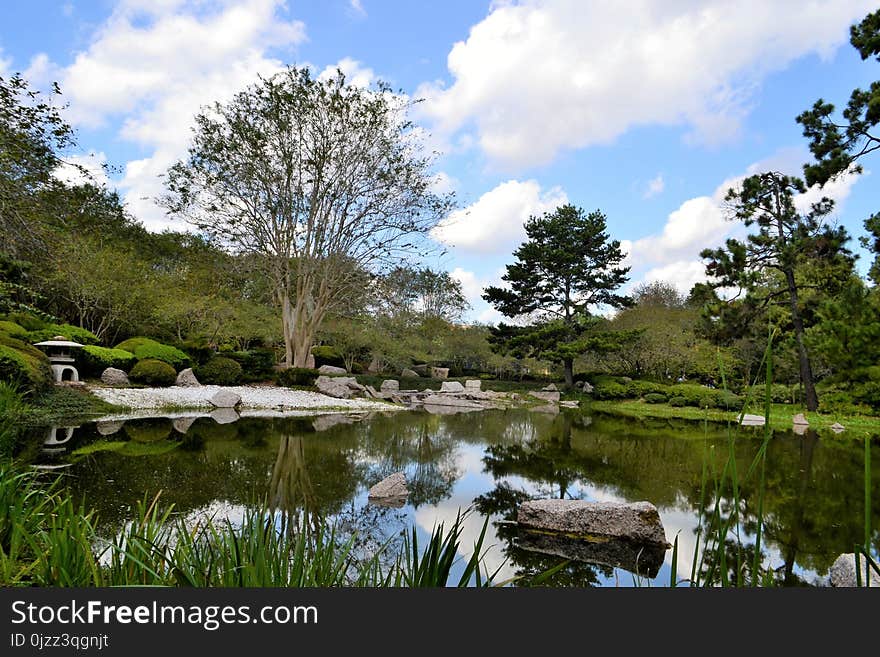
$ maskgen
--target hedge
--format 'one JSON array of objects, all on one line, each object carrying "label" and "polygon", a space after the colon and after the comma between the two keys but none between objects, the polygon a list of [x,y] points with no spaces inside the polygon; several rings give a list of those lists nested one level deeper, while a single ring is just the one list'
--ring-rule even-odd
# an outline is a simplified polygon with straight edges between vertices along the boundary
[{"label": "hedge", "polygon": [[92,345],[86,345],[81,351],[79,360],[83,373],[87,376],[99,376],[106,369],[111,367],[128,372],[136,361],[136,357],[130,352],[123,350],[103,347]]},{"label": "hedge", "polygon": [[135,337],[117,344],[115,348],[133,353],[138,361],[150,359],[162,361],[172,366],[177,370],[183,369],[190,366],[191,361],[188,355],[182,351],[172,346],[163,344],[146,337]]},{"label": "hedge", "polygon": [[69,340],[85,345],[95,345],[100,342],[96,335],[86,329],[67,324],[48,324],[43,329],[29,331],[27,339],[32,343],[51,340],[55,337],[60,335]]},{"label": "hedge", "polygon": [[139,360],[129,374],[131,380],[137,382],[159,387],[169,386],[175,383],[177,374],[174,368],[169,364],[160,360],[152,359]]},{"label": "hedge", "polygon": [[198,380],[203,384],[227,386],[237,383],[242,373],[242,368],[240,364],[233,359],[220,356],[217,356],[208,361],[205,365],[200,366],[195,373]]},{"label": "hedge", "polygon": [[18,324],[10,321],[0,321],[0,333],[1,333],[13,338],[25,340],[27,339],[28,331]]}]

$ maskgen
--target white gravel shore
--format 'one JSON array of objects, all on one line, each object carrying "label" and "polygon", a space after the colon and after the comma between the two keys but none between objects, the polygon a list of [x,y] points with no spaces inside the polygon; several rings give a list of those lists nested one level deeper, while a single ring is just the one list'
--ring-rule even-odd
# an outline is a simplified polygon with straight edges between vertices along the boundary
[{"label": "white gravel shore", "polygon": [[374,400],[358,399],[340,399],[314,392],[269,386],[232,386],[226,387],[206,385],[197,387],[140,388],[121,388],[90,386],[88,391],[106,402],[136,410],[172,408],[185,409],[214,409],[210,400],[221,388],[241,396],[240,408],[246,409],[303,410],[375,410],[396,410],[400,407]]}]

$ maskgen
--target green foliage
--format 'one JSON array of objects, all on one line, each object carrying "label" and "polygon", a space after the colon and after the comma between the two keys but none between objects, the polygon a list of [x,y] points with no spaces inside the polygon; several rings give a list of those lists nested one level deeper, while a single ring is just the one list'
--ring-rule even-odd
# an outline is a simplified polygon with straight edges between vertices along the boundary
[{"label": "green foliage", "polygon": [[199,381],[204,384],[227,386],[235,385],[239,380],[242,374],[242,367],[235,359],[218,356],[213,358],[203,365],[197,368],[195,373]]},{"label": "green foliage", "polygon": [[262,348],[254,348],[246,351],[224,352],[223,356],[235,360],[241,367],[244,374],[250,377],[259,377],[272,374],[276,359],[274,350]]},{"label": "green foliage", "polygon": [[28,332],[28,340],[33,343],[50,340],[57,336],[62,336],[67,339],[85,345],[94,345],[100,343],[96,335],[86,329],[66,324],[48,324],[44,328],[37,330]]},{"label": "green foliage", "polygon": [[134,365],[136,358],[133,353],[120,349],[103,347],[92,345],[88,345],[83,347],[79,355],[80,365],[85,376],[99,376],[107,368],[116,368],[127,372]]},{"label": "green foliage", "polygon": [[0,321],[0,333],[4,334],[10,337],[15,338],[20,340],[27,339],[28,332],[25,328],[18,324],[10,321]]},{"label": "green foliage", "polygon": [[648,393],[644,395],[644,402],[651,404],[657,404],[666,403],[668,399],[666,395],[659,393]]},{"label": "green foliage", "polygon": [[601,381],[595,385],[592,394],[594,398],[601,400],[623,399],[629,396],[627,388],[624,384],[613,381]]},{"label": "green foliage", "polygon": [[312,347],[311,352],[315,359],[315,366],[320,367],[323,365],[329,365],[337,367],[345,367],[345,362],[341,353],[335,347],[324,345]]},{"label": "green foliage", "polygon": [[44,353],[32,345],[4,334],[0,333],[0,380],[17,383],[25,390],[39,390],[50,386],[54,379],[48,359]]},{"label": "green foliage", "polygon": [[163,344],[146,337],[135,337],[118,344],[115,348],[133,353],[139,361],[147,359],[163,361],[177,370],[187,368],[190,364],[190,358],[186,353],[172,346]]},{"label": "green foliage", "polygon": [[135,382],[144,383],[153,386],[163,387],[172,385],[176,380],[176,372],[174,367],[164,361],[153,359],[146,359],[138,361],[129,374],[131,380]]},{"label": "green foliage", "polygon": [[287,368],[279,371],[276,376],[276,382],[279,386],[296,387],[313,386],[316,380],[319,375],[317,369],[303,368]]},{"label": "green foliage", "polygon": [[676,396],[669,398],[669,405],[673,407],[684,407],[688,405],[686,398],[681,396]]}]

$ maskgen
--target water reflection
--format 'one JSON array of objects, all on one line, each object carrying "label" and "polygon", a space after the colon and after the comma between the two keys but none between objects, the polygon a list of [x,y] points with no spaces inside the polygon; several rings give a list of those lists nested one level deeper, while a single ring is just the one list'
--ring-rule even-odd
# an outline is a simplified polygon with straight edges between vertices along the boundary
[{"label": "water reflection", "polygon": [[[746,429],[730,448],[725,428],[674,421],[633,421],[565,412],[556,415],[512,410],[448,415],[423,412],[283,418],[243,418],[220,424],[216,418],[191,416],[94,423],[75,428],[35,433],[35,445],[64,452],[22,455],[41,466],[69,465],[64,485],[98,510],[102,531],[110,534],[128,518],[130,505],[161,490],[163,500],[182,514],[231,511],[264,500],[291,526],[330,518],[344,535],[357,535],[357,547],[365,556],[415,524],[423,541],[438,521],[452,522],[461,509],[474,505],[477,512],[467,519],[461,550],[466,557],[482,526],[482,517],[490,516],[487,565],[504,577],[529,578],[561,563],[563,548],[518,535],[510,523],[520,501],[537,497],[622,501],[648,500],[658,507],[670,542],[679,537],[679,578],[690,577],[691,561],[716,507],[716,498],[701,490],[703,472],[719,474],[732,448],[739,473],[746,473],[758,449],[763,429]],[[806,430],[803,436],[777,431],[767,448],[764,470],[764,524],[760,560],[775,570],[780,581],[790,586],[823,579],[836,557],[864,540],[864,443],[847,437]],[[633,580],[621,567],[664,584],[669,581],[670,555],[626,554],[617,546],[580,546],[546,584],[582,586],[628,584]],[[717,500],[718,523],[738,513],[740,521],[740,546],[731,534],[722,551],[731,570],[738,554],[751,561],[757,531],[758,475],[743,482],[739,507],[724,497]],[[405,471],[410,495],[404,507],[392,508],[367,504],[367,489],[395,471]],[[880,479],[880,442],[870,444],[874,480]],[[697,564],[701,572],[721,567],[715,551]],[[872,506],[872,527],[880,528],[880,501]],[[877,529],[871,536],[875,551],[880,541]]]}]

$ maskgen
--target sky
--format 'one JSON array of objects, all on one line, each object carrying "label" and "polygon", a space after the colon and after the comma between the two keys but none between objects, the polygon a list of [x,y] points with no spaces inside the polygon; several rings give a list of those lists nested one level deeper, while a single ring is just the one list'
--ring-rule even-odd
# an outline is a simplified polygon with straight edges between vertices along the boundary
[{"label": "sky", "polygon": [[[440,153],[434,165],[438,190],[455,192],[457,206],[430,235],[439,247],[423,264],[452,272],[472,304],[469,320],[493,323],[503,318],[479,297],[485,285],[498,285],[514,249],[525,239],[524,220],[567,203],[605,213],[610,237],[621,241],[631,267],[629,288],[646,281],[667,280],[684,293],[705,275],[699,252],[742,232],[726,215],[722,201],[727,189],[748,174],[772,169],[798,175],[809,154],[796,117],[821,97],[843,107],[851,91],[879,78],[877,62],[863,62],[848,41],[848,27],[879,7],[877,0],[520,0],[417,2],[399,0],[1,0],[0,5],[0,75],[22,72],[37,89],[59,82],[67,105],[65,116],[77,130],[79,150],[67,156],[119,191],[130,213],[150,230],[189,229],[182,221],[166,216],[153,200],[162,193],[161,173],[186,153],[194,115],[202,105],[222,100],[288,65],[309,66],[317,73],[341,68],[354,84],[367,85],[380,79],[420,102],[413,117]],[[871,169],[880,169],[876,159],[866,161],[863,175],[844,177],[822,191],[810,189],[802,205],[827,193],[837,202],[833,218],[856,238],[864,234],[862,221],[876,210],[880,196]],[[871,259],[853,240],[862,273]]]}]

